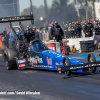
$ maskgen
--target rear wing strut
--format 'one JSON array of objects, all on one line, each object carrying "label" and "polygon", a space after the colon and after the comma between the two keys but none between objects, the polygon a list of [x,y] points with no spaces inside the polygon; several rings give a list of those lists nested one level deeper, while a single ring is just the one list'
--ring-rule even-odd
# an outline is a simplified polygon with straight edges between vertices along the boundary
[{"label": "rear wing strut", "polygon": [[29,15],[18,16],[6,17],[0,18],[0,23],[12,22],[21,21],[28,21],[29,20],[34,21],[33,13],[32,13]]}]

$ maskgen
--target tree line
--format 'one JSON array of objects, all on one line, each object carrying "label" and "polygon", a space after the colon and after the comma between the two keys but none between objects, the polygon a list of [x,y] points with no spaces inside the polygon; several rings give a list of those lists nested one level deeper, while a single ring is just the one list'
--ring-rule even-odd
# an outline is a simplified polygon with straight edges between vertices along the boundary
[{"label": "tree line", "polygon": [[[41,16],[42,17],[47,18],[47,23],[49,23],[55,20],[57,20],[61,25],[63,22],[80,20],[78,21],[84,21],[88,19],[90,19],[94,21],[95,19],[95,3],[96,1],[99,2],[100,0],[73,0],[72,1],[71,3],[70,0],[53,0],[52,5],[51,7],[48,7],[47,0],[44,0],[44,6],[37,7],[33,5],[33,10],[35,21],[35,25],[38,26],[43,26],[43,23],[39,20]],[[20,14],[22,15],[29,14],[30,12],[30,7],[25,9],[24,9],[22,13]],[[25,24],[29,24],[27,23],[29,22],[25,23]]]}]

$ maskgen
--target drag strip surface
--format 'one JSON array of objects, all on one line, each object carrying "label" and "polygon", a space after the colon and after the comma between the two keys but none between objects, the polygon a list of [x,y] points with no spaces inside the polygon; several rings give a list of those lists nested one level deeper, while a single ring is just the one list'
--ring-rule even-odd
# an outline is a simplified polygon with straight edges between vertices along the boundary
[{"label": "drag strip surface", "polygon": [[40,93],[40,95],[0,95],[0,100],[100,100],[100,68],[98,68],[96,74],[91,74],[93,75],[88,74],[84,75],[83,74],[79,75],[71,75],[70,77],[66,77],[64,74],[60,75],[57,72],[53,71],[48,71],[38,70],[28,69],[23,71],[17,70],[12,70],[8,71],[4,66],[3,60],[1,58],[0,60],[0,91],[39,91]]}]

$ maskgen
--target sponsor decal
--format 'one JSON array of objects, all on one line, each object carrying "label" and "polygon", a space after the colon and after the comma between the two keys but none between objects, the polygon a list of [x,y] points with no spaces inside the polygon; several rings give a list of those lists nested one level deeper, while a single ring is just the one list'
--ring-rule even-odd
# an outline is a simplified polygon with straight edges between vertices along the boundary
[{"label": "sponsor decal", "polygon": [[18,60],[18,64],[23,63],[27,62],[26,61],[25,59],[21,60]]},{"label": "sponsor decal", "polygon": [[58,67],[60,65],[57,61],[56,64]]},{"label": "sponsor decal", "polygon": [[83,64],[85,63],[81,63],[79,64]]},{"label": "sponsor decal", "polygon": [[59,62],[61,63],[56,62],[56,65],[59,66],[59,65],[63,65],[63,63]]},{"label": "sponsor decal", "polygon": [[56,51],[55,46],[54,44],[47,44],[47,47],[52,50]]},{"label": "sponsor decal", "polygon": [[19,64],[19,67],[25,67],[27,65],[25,64]]},{"label": "sponsor decal", "polygon": [[30,47],[28,47],[28,51],[30,51]]},{"label": "sponsor decal", "polygon": [[36,63],[30,62],[30,65],[34,66]]},{"label": "sponsor decal", "polygon": [[60,62],[60,65],[62,65],[64,64]]},{"label": "sponsor decal", "polygon": [[41,67],[44,68],[44,66]]},{"label": "sponsor decal", "polygon": [[52,68],[52,66],[49,67]]},{"label": "sponsor decal", "polygon": [[47,56],[47,61],[48,65],[52,65],[52,58],[49,59]]},{"label": "sponsor decal", "polygon": [[53,66],[49,66],[49,68],[55,68]]},{"label": "sponsor decal", "polygon": [[49,53],[53,53],[54,54],[58,57],[63,57],[61,58],[66,57],[62,55],[57,53],[58,52],[49,51]]},{"label": "sponsor decal", "polygon": [[37,56],[34,57],[36,58],[32,57],[28,58],[28,60],[30,63],[30,65],[40,64],[43,63],[42,58],[40,58]]},{"label": "sponsor decal", "polygon": [[73,58],[69,57],[67,58],[71,59]]},{"label": "sponsor decal", "polygon": [[62,70],[60,69],[62,68],[58,68],[58,71]]},{"label": "sponsor decal", "polygon": [[59,71],[58,70],[59,74],[63,74],[61,73],[63,72]]},{"label": "sponsor decal", "polygon": [[79,69],[86,68],[94,66],[97,66],[99,64],[90,64],[88,65],[87,65],[83,66],[85,65],[81,66],[76,66],[78,67],[74,66],[76,67],[70,67],[70,69]]}]

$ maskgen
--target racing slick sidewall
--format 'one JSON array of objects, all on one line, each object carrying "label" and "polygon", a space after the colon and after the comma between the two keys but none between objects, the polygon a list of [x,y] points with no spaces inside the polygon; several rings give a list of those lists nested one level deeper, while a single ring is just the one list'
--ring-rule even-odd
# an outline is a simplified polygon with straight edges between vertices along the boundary
[{"label": "racing slick sidewall", "polygon": [[8,62],[8,66],[7,67],[9,66],[11,68],[15,67],[16,63],[16,59],[15,61],[16,58],[14,57],[18,57],[18,51],[17,53],[16,49],[8,48],[6,48],[5,52],[4,50],[4,54],[5,58],[4,56],[5,60],[9,61]]}]

